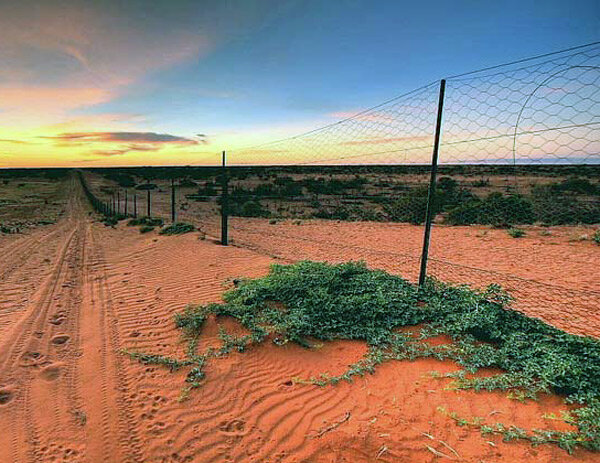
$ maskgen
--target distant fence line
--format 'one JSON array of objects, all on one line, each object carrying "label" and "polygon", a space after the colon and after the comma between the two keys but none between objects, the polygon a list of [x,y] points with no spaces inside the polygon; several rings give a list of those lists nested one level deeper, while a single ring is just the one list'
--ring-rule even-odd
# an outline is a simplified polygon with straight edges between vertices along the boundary
[{"label": "distant fence line", "polygon": [[[436,232],[441,224],[458,225],[480,224],[501,226],[540,223],[553,224],[600,223],[600,185],[578,175],[583,171],[597,175],[600,164],[600,42],[446,78],[397,97],[341,121],[296,136],[247,148],[215,154],[213,166],[206,168],[207,179],[197,199],[205,195],[214,205],[203,219],[226,245],[229,241],[275,255],[280,251],[270,248],[267,236],[276,242],[278,231],[259,228],[250,221],[229,225],[229,215],[267,219],[274,216],[262,203],[289,202],[318,218],[405,222],[423,227],[419,252],[414,245],[410,251],[400,249],[395,255],[403,255],[406,261],[402,271],[422,283],[427,275],[462,283],[504,281],[522,301],[539,297],[535,292],[559,294],[560,287],[547,288],[511,275],[500,276],[489,270],[463,267],[436,257],[438,247],[454,245],[440,242]],[[102,212],[117,216],[122,209],[122,197],[99,200],[92,195]],[[598,293],[568,290],[570,298],[578,298],[585,307],[598,300]],[[244,181],[244,174],[263,169],[266,180],[253,185]],[[362,251],[358,247],[346,248],[352,258],[378,252],[370,243]],[[171,220],[176,221],[176,185],[171,181]],[[380,180],[361,184],[361,175],[380,172]],[[560,182],[551,182],[551,174],[567,172]],[[306,240],[308,236],[287,233],[287,239]],[[474,179],[486,167],[494,174]],[[345,173],[332,175],[336,168],[345,169]],[[394,176],[403,175],[401,184]],[[432,263],[427,273],[427,259]]]}]

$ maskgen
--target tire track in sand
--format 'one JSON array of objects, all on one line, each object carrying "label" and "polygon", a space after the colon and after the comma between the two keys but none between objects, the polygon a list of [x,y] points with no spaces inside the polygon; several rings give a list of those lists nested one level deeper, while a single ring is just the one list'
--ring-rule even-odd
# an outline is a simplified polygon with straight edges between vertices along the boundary
[{"label": "tire track in sand", "polygon": [[[94,249],[94,239],[80,186],[72,179],[68,215],[49,236],[60,241],[59,249],[48,275],[39,287],[20,320],[1,338],[0,363],[0,422],[10,423],[0,435],[0,447],[12,463],[47,462],[139,462],[139,444],[135,438],[135,424],[127,416],[127,405],[120,399],[127,385],[123,372],[114,366],[119,346],[106,283],[102,276],[99,251]],[[88,361],[92,367],[100,365],[99,371],[92,371],[92,382],[85,383]],[[90,426],[98,413],[104,421],[101,426]],[[97,329],[101,337],[89,341],[85,338]],[[114,451],[97,453],[97,449],[105,446]],[[101,397],[100,407],[94,408],[96,397]],[[104,385],[100,396],[97,387],[99,381]]]},{"label": "tire track in sand", "polygon": [[86,456],[91,463],[96,461],[121,463],[142,461],[140,454],[140,442],[136,430],[137,424],[132,416],[130,400],[123,393],[129,389],[129,381],[123,367],[117,322],[109,286],[106,266],[102,250],[97,240],[92,226],[88,226],[88,234],[90,238],[90,252],[85,264],[86,280],[82,321],[83,354],[81,360],[81,388],[86,394],[85,398],[88,432],[86,436]]}]

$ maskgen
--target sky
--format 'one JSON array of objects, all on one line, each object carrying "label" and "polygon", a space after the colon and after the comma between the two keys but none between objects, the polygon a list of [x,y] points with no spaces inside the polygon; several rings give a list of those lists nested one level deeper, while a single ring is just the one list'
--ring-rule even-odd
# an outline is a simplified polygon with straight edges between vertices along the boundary
[{"label": "sky", "polygon": [[600,40],[600,3],[595,0],[444,1],[304,0],[216,0],[26,1],[0,0],[0,167],[171,165],[198,165],[218,163],[218,153],[289,136],[332,123],[385,100],[449,75]]}]

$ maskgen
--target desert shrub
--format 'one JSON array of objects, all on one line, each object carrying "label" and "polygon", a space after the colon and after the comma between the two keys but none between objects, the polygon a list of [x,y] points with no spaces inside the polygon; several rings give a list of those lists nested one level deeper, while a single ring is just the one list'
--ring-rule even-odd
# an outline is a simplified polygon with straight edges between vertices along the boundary
[{"label": "desert shrub", "polygon": [[588,224],[600,223],[600,203],[596,201],[582,200],[572,195],[560,194],[554,194],[548,189],[536,189],[533,198],[533,210],[537,221],[550,225],[556,225],[575,224],[579,223]]},{"label": "desert shrub", "polygon": [[271,215],[270,211],[261,204],[260,201],[249,200],[242,203],[230,201],[228,205],[228,211],[229,215],[235,216],[246,217],[268,217]]},{"label": "desert shrub", "polygon": [[[399,222],[406,222],[417,225],[421,224],[425,221],[428,198],[428,192],[426,187],[424,188],[416,188],[411,190],[406,194],[400,197],[396,200],[384,206],[384,211],[388,216],[390,221]],[[434,213],[440,212],[441,206],[438,197],[434,207]]]},{"label": "desert shrub", "polygon": [[135,179],[131,176],[127,174],[119,173],[106,173],[105,176],[106,178],[115,182],[120,186],[124,188],[134,187],[136,184]]},{"label": "desert shrub", "polygon": [[202,197],[206,196],[209,197],[216,196],[218,191],[217,187],[218,187],[217,183],[215,182],[206,182],[203,186],[198,188],[198,195]]},{"label": "desert shrub", "polygon": [[[384,206],[384,210],[391,221],[400,222],[406,222],[417,225],[421,224],[425,221],[427,208],[429,191],[427,186],[420,186],[411,189],[404,195]],[[434,216],[443,211],[451,210],[453,208],[473,200],[475,195],[465,189],[460,187],[457,181],[449,177],[442,177],[438,182],[433,203],[433,212]]]},{"label": "desert shrub", "polygon": [[155,226],[145,225],[141,227],[140,228],[139,230],[141,234],[145,234],[150,232],[154,230],[155,228]]},{"label": "desert shrub", "polygon": [[103,224],[106,226],[115,227],[118,223],[119,221],[117,217],[113,216],[105,216],[103,220]]},{"label": "desert shrub", "polygon": [[525,236],[526,232],[522,229],[513,227],[509,229],[508,228],[507,232],[511,237],[515,238],[519,238]]},{"label": "desert shrub", "polygon": [[381,221],[387,219],[384,215],[373,209],[371,205],[367,204],[362,206],[354,205],[337,205],[328,208],[321,206],[311,215],[315,218],[334,220],[355,221]]},{"label": "desert shrub", "polygon": [[335,206],[331,208],[326,208],[321,206],[311,215],[315,218],[334,220],[345,220],[349,219],[350,215],[349,210],[342,206]]},{"label": "desert shrub", "polygon": [[446,222],[454,225],[485,224],[490,224],[496,226],[509,226],[515,224],[532,224],[535,220],[533,206],[530,200],[520,195],[505,195],[495,192],[490,194],[484,199],[474,199],[450,210],[446,218]]},{"label": "desert shrub", "polygon": [[460,187],[457,181],[448,177],[442,177],[438,183],[436,191],[436,199],[437,207],[444,211],[446,211],[473,200],[477,198],[467,189]]},{"label": "desert shrub", "polygon": [[[170,366],[194,365],[186,378],[191,387],[199,387],[204,376],[204,366],[209,359],[220,357],[234,350],[243,351],[252,345],[269,339],[278,344],[294,342],[310,348],[310,340],[355,339],[365,340],[369,347],[367,354],[340,376],[323,376],[300,381],[323,386],[375,371],[378,365],[386,361],[432,357],[441,360],[450,359],[462,366],[463,370],[452,373],[455,389],[504,390],[524,399],[536,397],[538,393],[553,391],[582,406],[572,412],[572,422],[578,430],[570,432],[544,431],[520,432],[518,438],[530,440],[536,444],[555,443],[570,452],[576,445],[592,450],[600,451],[600,340],[568,334],[545,323],[509,309],[510,297],[495,285],[481,292],[464,286],[452,286],[429,279],[421,289],[401,278],[379,270],[368,270],[365,264],[353,262],[335,265],[313,262],[302,262],[292,265],[274,265],[266,277],[238,282],[238,286],[224,294],[224,303],[190,307],[175,317],[175,323],[188,339],[187,358],[183,360],[160,358],[154,363]],[[197,353],[202,328],[208,316],[228,316],[234,318],[251,333],[237,338],[221,329],[222,346]],[[435,346],[425,342],[426,338],[442,334],[450,336],[452,343]],[[484,368],[500,368],[503,373],[482,377],[465,376]],[[401,326],[420,325],[420,336],[414,337],[397,331]],[[135,359],[152,364],[152,354],[130,353]]]},{"label": "desert shrub", "polygon": [[156,226],[161,227],[164,223],[163,219],[155,217],[150,217],[144,216],[146,217],[140,217],[128,220],[127,226],[138,226],[142,225],[156,227]]},{"label": "desert shrub", "polygon": [[551,190],[556,193],[570,192],[578,194],[593,195],[600,194],[600,189],[596,185],[591,183],[588,179],[576,177],[570,177],[559,183],[555,183],[550,185]]},{"label": "desert shrub", "polygon": [[483,179],[482,177],[482,179],[474,181],[473,180],[472,186],[475,188],[479,188],[486,187],[490,185],[490,181],[487,179]]},{"label": "desert shrub", "polygon": [[21,229],[17,226],[12,226],[0,224],[0,233],[5,234],[15,234],[20,233]]},{"label": "desert shrub", "polygon": [[598,245],[600,245],[600,229],[598,230],[596,230],[592,238],[593,241]]},{"label": "desert shrub", "polygon": [[351,179],[340,179],[332,178],[328,179],[319,177],[317,178],[308,178],[303,180],[302,183],[309,193],[332,195],[337,195],[345,193],[348,190],[361,190],[367,182],[365,178],[357,176]]},{"label": "desert shrub", "polygon": [[195,228],[192,224],[181,222],[176,222],[165,227],[160,230],[159,235],[176,235],[188,233],[195,231]]}]

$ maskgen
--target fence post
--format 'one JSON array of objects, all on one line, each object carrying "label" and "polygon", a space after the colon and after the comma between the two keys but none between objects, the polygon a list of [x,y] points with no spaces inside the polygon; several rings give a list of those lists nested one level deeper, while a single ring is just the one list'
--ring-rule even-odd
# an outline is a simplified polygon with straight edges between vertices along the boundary
[{"label": "fence post", "polygon": [[172,223],[175,223],[176,219],[175,197],[175,189],[174,178],[172,178],[171,181],[171,219]]},{"label": "fence post", "polygon": [[151,217],[151,193],[149,188],[147,191],[147,217]]},{"label": "fence post", "polygon": [[228,182],[226,162],[226,151],[222,151],[222,184],[221,207],[221,244],[227,247],[228,243]]},{"label": "fence post", "polygon": [[446,83],[445,79],[441,79],[440,84],[437,117],[433,150],[429,188],[425,222],[425,228],[421,261],[419,279],[419,288],[423,285],[425,281],[427,273],[427,268],[428,256],[431,232],[432,222],[434,215],[434,208],[438,161],[439,145],[441,129],[445,89]]},{"label": "fence post", "polygon": [[120,195],[120,191],[118,188],[117,193],[117,215],[119,216],[121,212],[121,202]]},{"label": "fence post", "polygon": [[126,218],[128,215],[128,191],[129,190],[125,189],[125,193],[124,210],[124,214]]},{"label": "fence post", "polygon": [[133,217],[136,218],[137,218],[137,193],[134,189],[133,202]]}]

